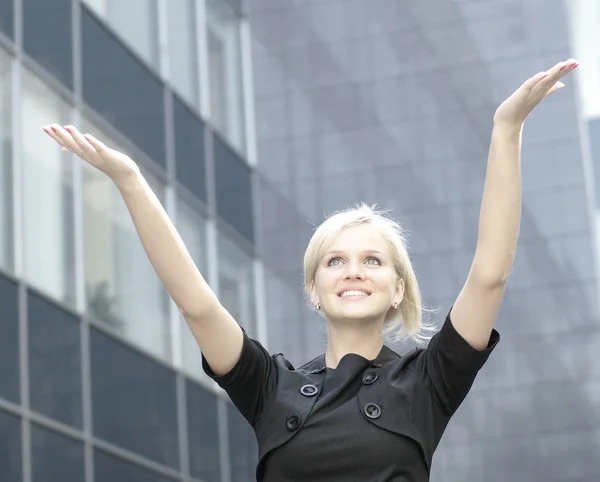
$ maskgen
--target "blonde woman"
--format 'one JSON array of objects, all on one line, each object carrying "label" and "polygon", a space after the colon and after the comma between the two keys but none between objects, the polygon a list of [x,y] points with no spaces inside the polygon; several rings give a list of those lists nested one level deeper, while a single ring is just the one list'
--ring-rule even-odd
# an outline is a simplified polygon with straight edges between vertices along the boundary
[{"label": "blonde woman", "polygon": [[259,446],[257,480],[265,482],[317,481],[428,481],[434,452],[449,421],[469,391],[478,372],[498,342],[499,335],[493,328],[515,254],[521,209],[520,150],[522,127],[528,115],[548,94],[564,86],[559,80],[578,66],[572,59],[530,78],[496,109],[480,217],[478,242],[470,272],[440,331],[433,336],[428,345],[401,357],[383,344],[386,337],[419,339],[428,338],[421,321],[421,295],[398,224],[365,206],[336,213],[319,227],[308,245],[304,262],[306,292],[316,310],[326,319],[328,337],[327,352],[297,369],[282,354],[270,355],[257,340],[250,339],[222,306],[197,269],[169,219],[133,161],[94,138],[80,134],[74,127],[48,126],[43,129],[65,149],[75,153],[110,177],[122,194],[150,260],[173,300],[182,312],[203,353],[205,371],[219,383],[255,431]]}]

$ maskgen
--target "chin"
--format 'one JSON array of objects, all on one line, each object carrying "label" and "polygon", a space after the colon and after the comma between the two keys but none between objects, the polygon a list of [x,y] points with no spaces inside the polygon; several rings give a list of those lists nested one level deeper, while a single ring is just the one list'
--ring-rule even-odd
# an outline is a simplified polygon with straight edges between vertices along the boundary
[{"label": "chin", "polygon": [[362,307],[356,306],[354,307],[345,307],[339,311],[340,317],[344,319],[361,320],[370,320],[379,319],[385,316],[385,312],[380,309],[372,307]]}]

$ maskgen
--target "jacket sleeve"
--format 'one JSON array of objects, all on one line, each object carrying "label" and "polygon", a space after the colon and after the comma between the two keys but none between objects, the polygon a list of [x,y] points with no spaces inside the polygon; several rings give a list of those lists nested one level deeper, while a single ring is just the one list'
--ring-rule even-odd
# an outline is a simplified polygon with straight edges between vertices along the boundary
[{"label": "jacket sleeve", "polygon": [[273,393],[277,383],[277,372],[275,363],[273,358],[259,342],[249,337],[244,330],[244,339],[240,358],[230,372],[221,376],[216,376],[212,371],[205,358],[202,356],[202,364],[204,372],[226,391],[234,405],[249,423],[253,426],[260,415],[268,396]]},{"label": "jacket sleeve", "polygon": [[450,415],[456,411],[470,390],[480,369],[481,369],[500,340],[500,334],[494,329],[491,334],[487,347],[483,350],[478,350],[470,346],[455,329],[452,323],[450,314],[448,314],[441,329],[431,340],[428,347],[415,363],[415,369],[420,377],[429,385],[437,401],[446,412]]}]

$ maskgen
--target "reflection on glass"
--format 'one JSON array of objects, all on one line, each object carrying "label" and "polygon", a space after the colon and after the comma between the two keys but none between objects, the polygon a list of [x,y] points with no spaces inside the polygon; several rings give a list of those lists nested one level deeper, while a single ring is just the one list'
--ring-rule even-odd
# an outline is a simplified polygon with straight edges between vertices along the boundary
[{"label": "reflection on glass", "polygon": [[216,0],[208,0],[206,16],[207,20],[207,37],[211,119],[213,124],[241,151],[245,150],[244,118],[242,73],[239,20],[233,11],[228,7],[224,1]]},{"label": "reflection on glass", "polygon": [[190,474],[204,482],[217,482],[221,480],[219,434],[218,411],[217,405],[218,401],[217,396],[195,383],[188,380],[186,384],[187,417],[188,425],[188,443],[190,459]]},{"label": "reflection on glass", "polygon": [[257,336],[255,323],[256,325],[254,290],[253,259],[239,248],[223,234],[219,233],[218,237],[219,283],[219,297],[222,304],[242,327],[247,331],[250,336]]},{"label": "reflection on glass", "polygon": [[167,2],[168,14],[169,58],[169,73],[170,79],[175,88],[192,104],[198,105],[198,62],[196,34],[194,0],[170,0]]},{"label": "reflection on glass", "polygon": [[[187,248],[194,262],[206,280],[208,275],[207,268],[205,221],[191,206],[180,198],[178,198],[177,204],[176,227]],[[186,370],[197,377],[201,377],[205,376],[201,364],[202,361],[200,349],[185,321],[180,314],[180,321],[182,325],[181,335],[182,340],[183,363]]]},{"label": "reflection on glass", "polygon": [[[91,373],[92,385],[91,389],[93,426],[95,436],[158,463],[178,470],[180,461],[180,447],[178,443],[177,407],[176,392],[176,375],[172,370],[129,347],[93,327],[90,331]],[[129,482],[128,478],[120,479]]]},{"label": "reflection on glass", "polygon": [[0,480],[10,482],[22,481],[21,428],[21,420],[17,417],[0,410]]},{"label": "reflection on glass", "polygon": [[22,136],[23,188],[24,192],[23,207],[25,272],[27,278],[32,284],[56,298],[70,304],[75,304],[74,271],[74,222],[73,215],[72,154],[62,153],[59,146],[41,130],[42,126],[54,123],[66,124],[70,123],[70,108],[52,89],[26,70],[23,70],[21,104]]},{"label": "reflection on glass", "polygon": [[14,229],[12,211],[13,207],[12,172],[12,146],[11,103],[12,99],[11,76],[11,58],[0,49],[0,225],[2,229],[0,233],[0,266],[8,270],[13,270],[13,233]]},{"label": "reflection on glass", "polygon": [[[85,280],[87,310],[97,318],[109,325],[116,331],[135,343],[166,359],[170,358],[170,329],[168,313],[168,297],[142,246],[127,208],[118,190],[109,178],[88,164],[84,164],[83,177]],[[119,146],[97,128],[88,124],[85,129],[113,148],[123,151]],[[163,187],[159,181],[144,170],[144,176],[160,200],[163,195]]]},{"label": "reflection on glass", "polygon": [[[155,67],[158,67],[159,47],[157,31],[158,31],[158,13],[157,0],[84,0],[91,10],[106,21],[142,58]],[[132,19],[136,20],[132,24]]]},{"label": "reflection on glass", "polygon": [[73,315],[65,312],[41,297],[28,292],[29,384],[31,409],[46,416],[77,428],[81,428],[83,423],[82,394],[82,379],[80,329],[78,319]]},{"label": "reflection on glass", "polygon": [[233,405],[227,403],[229,447],[230,456],[231,478],[231,482],[252,482],[256,480],[255,473],[255,469],[258,462],[258,449],[256,440],[253,432],[247,421],[242,416]]},{"label": "reflection on glass", "polygon": [[70,482],[80,482],[85,479],[84,460],[84,448],[82,443],[70,438],[40,426],[33,424],[31,429],[32,477],[33,482],[51,481]]}]

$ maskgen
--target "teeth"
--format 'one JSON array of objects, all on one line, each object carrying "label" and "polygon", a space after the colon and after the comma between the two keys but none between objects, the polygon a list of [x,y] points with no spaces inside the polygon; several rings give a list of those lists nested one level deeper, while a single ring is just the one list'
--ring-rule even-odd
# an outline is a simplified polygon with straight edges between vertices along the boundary
[{"label": "teeth", "polygon": [[368,296],[367,293],[360,291],[346,291],[342,293],[341,297],[352,296]]}]

